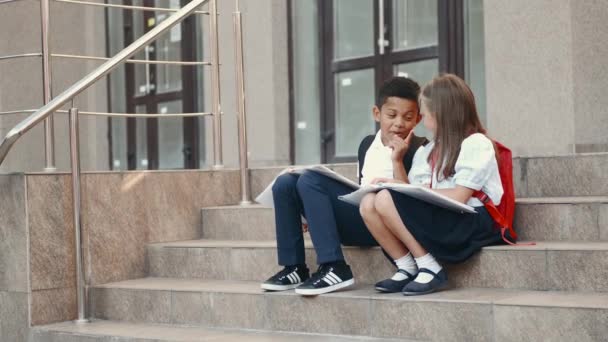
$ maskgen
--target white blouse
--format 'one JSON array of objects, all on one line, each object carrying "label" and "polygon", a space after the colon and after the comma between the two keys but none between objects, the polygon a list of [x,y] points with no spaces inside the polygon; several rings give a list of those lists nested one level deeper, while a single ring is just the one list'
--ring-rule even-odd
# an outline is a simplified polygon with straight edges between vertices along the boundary
[{"label": "white blouse", "polygon": [[[425,146],[421,146],[417,151],[414,157],[411,170],[408,175],[409,180],[411,184],[424,185],[429,186],[432,180],[432,189],[447,189],[454,188],[459,185],[475,190],[481,190],[488,195],[495,205],[499,204],[503,194],[503,190],[494,149],[491,140],[481,133],[476,133],[464,139],[461,145],[461,149],[455,167],[455,174],[451,177],[438,181],[437,178],[438,170],[432,175],[431,166],[427,161],[434,145],[434,141],[429,143]],[[474,207],[483,206],[482,202],[475,198],[471,197],[466,204]]]}]

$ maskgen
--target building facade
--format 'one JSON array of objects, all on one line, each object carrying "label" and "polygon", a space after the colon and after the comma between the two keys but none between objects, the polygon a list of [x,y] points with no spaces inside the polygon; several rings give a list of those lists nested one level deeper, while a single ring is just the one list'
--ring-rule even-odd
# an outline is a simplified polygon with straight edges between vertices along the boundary
[{"label": "building facade", "polygon": [[[561,1],[507,2],[496,1],[316,0],[243,0],[240,9],[244,15],[245,70],[250,166],[353,161],[359,139],[377,129],[371,117],[374,95],[383,80],[393,75],[407,75],[423,84],[440,72],[453,72],[465,78],[475,92],[481,116],[491,135],[511,146],[517,156],[548,155],[608,151],[608,103],[601,90],[608,77],[606,38],[608,7],[604,1]],[[110,170],[207,168],[213,166],[212,126],[208,117],[157,119],[91,117],[83,118],[81,137],[83,170]],[[76,56],[100,57],[111,56],[167,18],[168,12],[128,10],[51,0],[50,30],[52,92],[55,96],[99,65],[99,61],[72,58]],[[208,66],[124,64],[78,97],[76,103],[81,110],[122,113],[185,113],[210,111],[210,74]],[[224,166],[237,166],[238,158],[234,72],[234,44],[231,15],[236,9],[231,1],[219,1],[219,13]],[[40,56],[0,60],[0,112],[39,108],[43,104]],[[203,61],[209,59],[209,16],[194,15],[133,58],[166,61]],[[0,51],[3,56],[40,51],[40,2],[23,0],[2,4],[0,11]],[[41,171],[44,167],[44,141],[42,128],[37,128],[20,141],[0,169],[7,171]],[[59,170],[68,169],[67,116],[58,112],[55,116],[56,165]],[[111,0],[107,4],[172,8],[184,5],[179,0]],[[4,134],[28,114],[1,115],[0,132]],[[426,134],[420,126],[417,134]]]}]

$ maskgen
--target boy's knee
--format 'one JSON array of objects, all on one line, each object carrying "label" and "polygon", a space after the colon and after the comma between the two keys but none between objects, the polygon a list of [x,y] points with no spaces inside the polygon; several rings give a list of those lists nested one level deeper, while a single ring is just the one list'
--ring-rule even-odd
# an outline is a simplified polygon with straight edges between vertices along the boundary
[{"label": "boy's knee", "polygon": [[314,172],[307,171],[302,174],[297,181],[297,182],[296,186],[298,190],[311,186],[318,185],[319,181],[320,175]]},{"label": "boy's knee", "polygon": [[273,193],[290,192],[291,192],[295,189],[298,179],[299,178],[291,174],[283,174],[276,179],[274,184],[273,185],[272,189]]}]

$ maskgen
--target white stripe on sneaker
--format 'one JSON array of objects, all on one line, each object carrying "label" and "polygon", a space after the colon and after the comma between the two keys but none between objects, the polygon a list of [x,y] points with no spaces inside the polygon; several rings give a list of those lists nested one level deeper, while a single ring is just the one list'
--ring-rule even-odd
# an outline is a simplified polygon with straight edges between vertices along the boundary
[{"label": "white stripe on sneaker", "polygon": [[287,276],[290,281],[292,284],[296,283],[295,278],[293,275],[294,274],[288,274]]},{"label": "white stripe on sneaker", "polygon": [[293,274],[296,279],[296,282],[294,283],[300,283],[301,281],[301,279],[297,272],[294,272]]},{"label": "white stripe on sneaker", "polygon": [[326,275],[322,280],[326,282],[330,286],[335,284],[335,280],[330,277]]},{"label": "white stripe on sneaker", "polygon": [[331,272],[326,275],[329,276],[337,282],[335,283],[339,283],[342,282],[342,279],[338,277],[335,273]]}]

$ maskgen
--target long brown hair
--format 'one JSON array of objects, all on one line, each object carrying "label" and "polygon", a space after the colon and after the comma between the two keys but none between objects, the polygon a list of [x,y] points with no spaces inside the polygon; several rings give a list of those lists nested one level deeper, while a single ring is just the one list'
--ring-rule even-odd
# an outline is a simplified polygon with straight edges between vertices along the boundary
[{"label": "long brown hair", "polygon": [[463,140],[472,134],[477,133],[485,134],[486,132],[478,117],[474,96],[471,90],[463,80],[454,74],[444,74],[436,77],[422,88],[421,99],[431,113],[423,113],[427,115],[433,114],[437,123],[435,138],[435,145],[427,161],[435,165],[434,170],[443,170],[442,178],[437,175],[438,180],[448,178],[455,174],[455,165],[458,158]]}]

